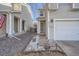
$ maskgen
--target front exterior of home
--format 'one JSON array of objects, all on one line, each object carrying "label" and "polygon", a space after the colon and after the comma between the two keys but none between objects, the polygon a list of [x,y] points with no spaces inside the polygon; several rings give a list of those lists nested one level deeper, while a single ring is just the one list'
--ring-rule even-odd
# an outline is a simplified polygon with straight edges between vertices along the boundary
[{"label": "front exterior of home", "polygon": [[44,13],[45,11],[45,15],[46,27],[46,31],[45,29],[46,33],[46,36],[49,41],[50,42],[54,40],[79,40],[78,36],[79,38],[79,4],[77,3],[72,4],[74,3],[51,3],[53,4],[49,3],[49,4],[45,4],[45,7],[41,10],[43,10]]},{"label": "front exterior of home", "polygon": [[[3,26],[0,28],[0,36],[3,36],[7,34],[10,36],[14,35],[21,34],[28,31],[30,28],[31,26],[32,28],[32,18],[31,7],[27,4],[13,3],[11,4],[0,4],[0,15],[3,15],[4,16],[5,14],[5,19],[2,20],[4,20],[3,24],[0,24],[1,25]],[[0,16],[0,17],[1,17],[2,16]]]}]

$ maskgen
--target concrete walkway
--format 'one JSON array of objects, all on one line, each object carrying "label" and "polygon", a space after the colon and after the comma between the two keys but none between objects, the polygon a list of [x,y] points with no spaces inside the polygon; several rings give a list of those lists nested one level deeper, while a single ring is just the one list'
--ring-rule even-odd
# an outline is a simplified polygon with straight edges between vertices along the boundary
[{"label": "concrete walkway", "polygon": [[46,36],[34,35],[33,38],[24,51],[24,52],[33,51],[45,51],[45,46],[48,46],[46,47],[50,46],[49,50],[53,50],[51,51],[57,50],[63,52],[63,51],[58,45],[57,46],[55,41],[54,43],[54,41],[49,43],[46,38]]},{"label": "concrete walkway", "polygon": [[14,38],[5,38],[7,37],[0,38],[0,55],[5,56],[11,56],[16,55],[17,52],[22,51],[25,49],[31,40],[32,38],[32,33],[27,32],[27,33],[17,36],[17,37],[21,39],[22,40],[18,40]]},{"label": "concrete walkway", "polygon": [[79,56],[79,41],[57,41],[57,42],[59,45],[64,51],[68,56]]}]

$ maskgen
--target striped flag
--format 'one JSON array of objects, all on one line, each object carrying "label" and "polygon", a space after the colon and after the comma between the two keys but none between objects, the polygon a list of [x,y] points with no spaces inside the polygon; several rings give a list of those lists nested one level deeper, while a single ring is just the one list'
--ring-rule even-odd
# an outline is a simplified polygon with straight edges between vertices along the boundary
[{"label": "striped flag", "polygon": [[0,15],[0,28],[2,28],[5,18],[5,16],[1,14]]}]

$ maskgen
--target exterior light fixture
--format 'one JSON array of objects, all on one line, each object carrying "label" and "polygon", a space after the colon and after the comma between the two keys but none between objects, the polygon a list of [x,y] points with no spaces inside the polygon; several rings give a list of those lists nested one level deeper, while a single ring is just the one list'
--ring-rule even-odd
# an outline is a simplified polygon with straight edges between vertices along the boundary
[{"label": "exterior light fixture", "polygon": [[53,19],[51,19],[50,22],[53,23]]}]

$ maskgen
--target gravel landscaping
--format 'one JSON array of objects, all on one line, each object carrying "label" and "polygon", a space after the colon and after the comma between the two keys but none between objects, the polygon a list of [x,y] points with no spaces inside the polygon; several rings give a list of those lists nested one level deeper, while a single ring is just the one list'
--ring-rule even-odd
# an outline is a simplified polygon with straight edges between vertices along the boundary
[{"label": "gravel landscaping", "polygon": [[20,52],[16,54],[19,56],[65,56],[66,54],[65,53],[58,50],[50,50],[46,51],[34,51],[24,52]]},{"label": "gravel landscaping", "polygon": [[[16,55],[23,56],[65,56],[66,55],[62,49],[61,50],[61,46],[60,48],[59,45],[54,42],[54,41],[50,43],[52,44],[48,44],[48,41],[47,44],[45,40],[46,40],[43,36],[42,38],[37,35],[33,37],[33,38],[28,45],[24,51],[16,53],[18,54]],[[40,42],[40,40],[41,40],[41,41]],[[42,42],[42,43],[41,44],[41,42]]]}]

